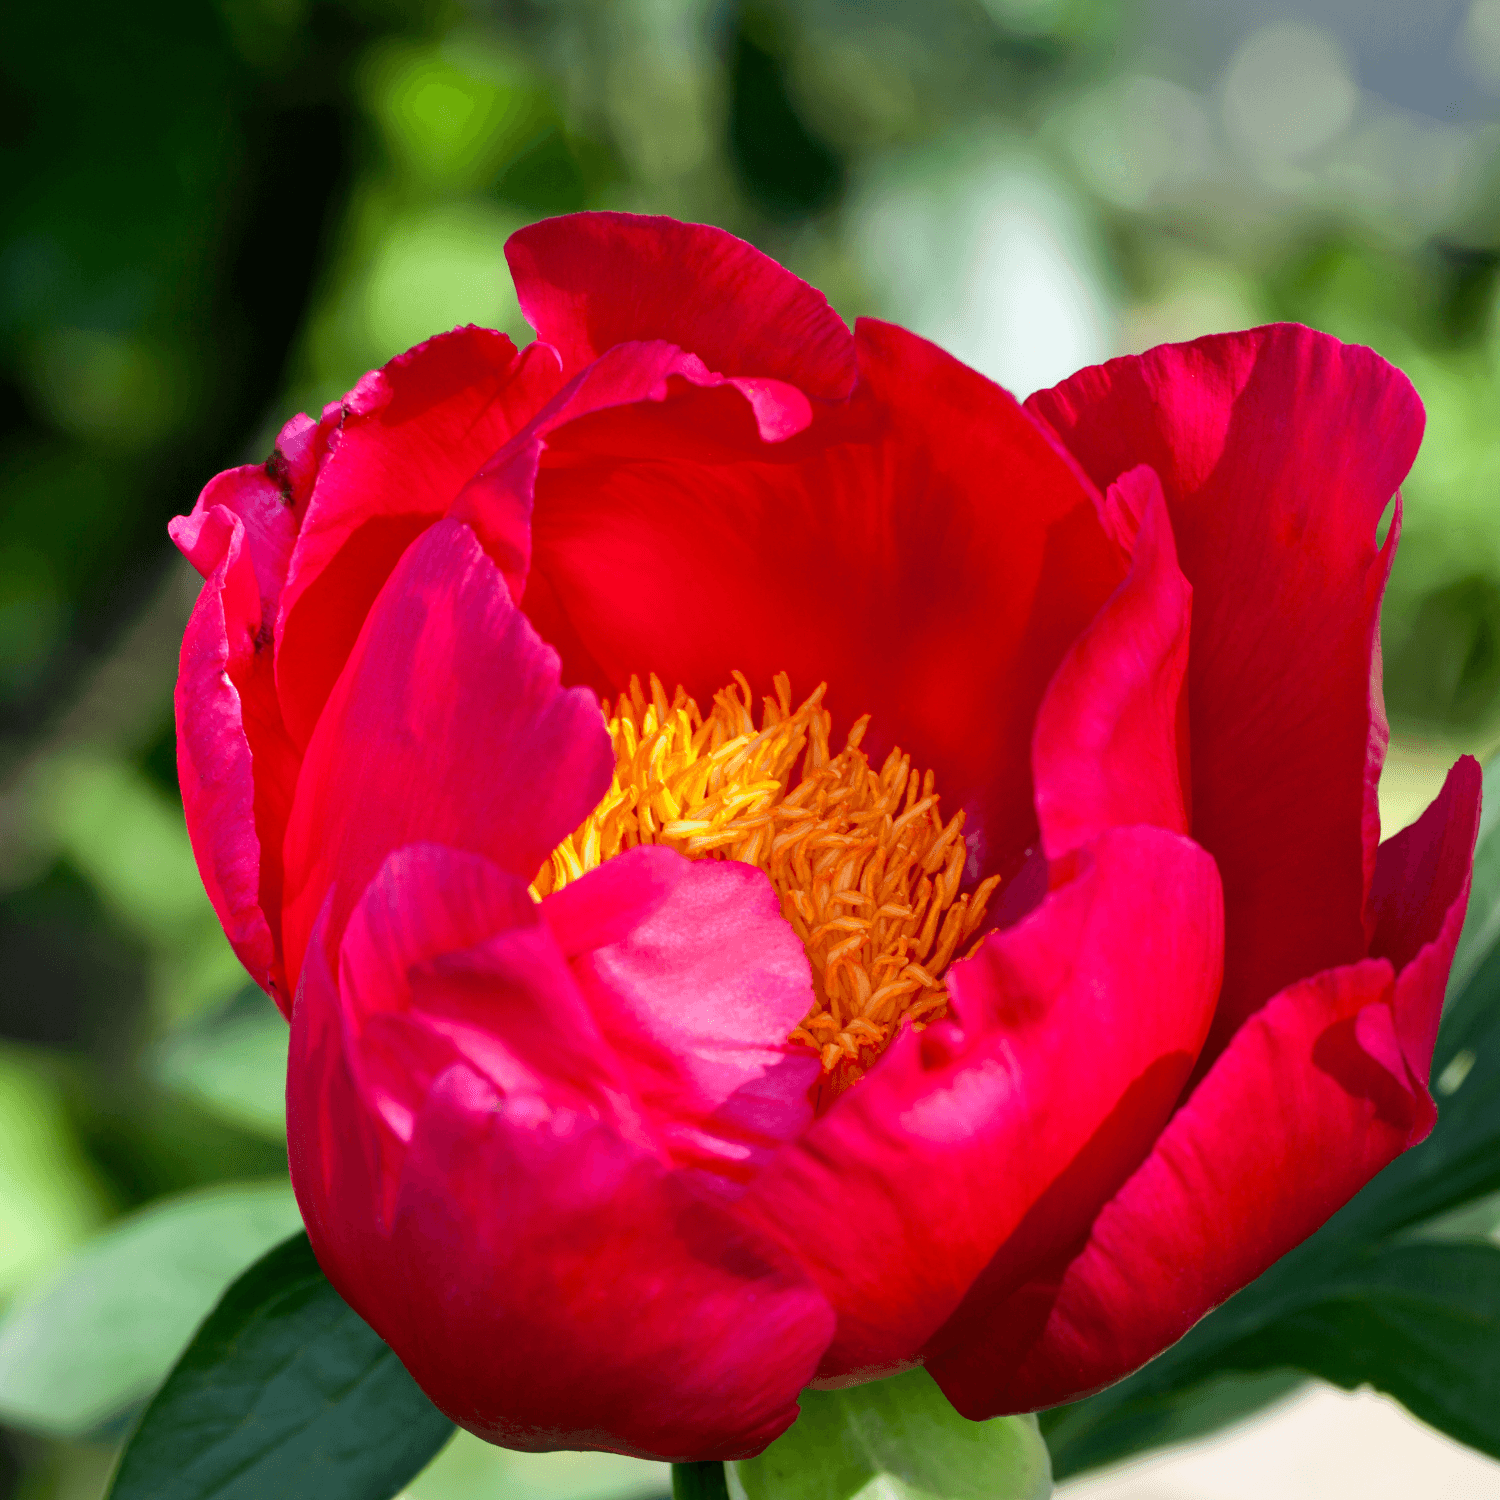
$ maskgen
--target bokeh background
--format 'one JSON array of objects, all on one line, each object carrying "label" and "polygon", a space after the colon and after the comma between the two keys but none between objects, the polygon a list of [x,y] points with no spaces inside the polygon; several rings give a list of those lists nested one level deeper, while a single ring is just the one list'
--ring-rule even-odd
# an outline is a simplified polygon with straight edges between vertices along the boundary
[{"label": "bokeh background", "polygon": [[[198,884],[177,801],[171,700],[177,643],[198,582],[167,545],[165,525],[219,468],[264,457],[284,417],[340,396],[366,370],[439,329],[475,321],[527,338],[505,271],[503,240],[530,219],[586,207],[615,207],[711,221],[745,236],[824,289],[846,318],[870,312],[911,325],[1022,395],[1108,355],[1272,319],[1296,319],[1375,348],[1410,374],[1429,410],[1383,624],[1387,692],[1396,738],[1383,794],[1388,827],[1408,821],[1457,749],[1488,750],[1500,722],[1500,0],[624,0],[153,0],[149,5],[17,5],[0,24],[0,1063],[0,1466],[0,1500],[96,1500],[129,1419],[226,1281],[296,1224],[281,1138],[282,1023],[237,969]],[[520,1459],[462,1441],[411,1487],[417,1498],[659,1496],[662,1470],[603,1458]]]}]

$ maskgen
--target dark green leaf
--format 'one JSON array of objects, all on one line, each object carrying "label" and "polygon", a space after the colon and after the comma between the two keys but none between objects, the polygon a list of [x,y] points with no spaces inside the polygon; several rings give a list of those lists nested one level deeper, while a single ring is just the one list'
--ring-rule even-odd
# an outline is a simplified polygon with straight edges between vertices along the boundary
[{"label": "dark green leaf", "polygon": [[122,1459],[110,1500],[282,1500],[387,1500],[421,1469],[453,1432],[453,1424],[428,1401],[386,1344],[345,1304],[323,1275],[303,1233],[275,1248],[234,1283],[192,1342],[148,1408]]},{"label": "dark green leaf", "polygon": [[1500,1457],[1500,1407],[1494,1396],[1500,1385],[1500,1249],[1491,1244],[1413,1243],[1372,1251],[1347,1267],[1322,1300],[1282,1318],[1246,1343],[1226,1351],[1225,1363],[1254,1369],[1276,1364],[1292,1365],[1350,1389],[1367,1382],[1395,1397],[1420,1418],[1490,1455]]},{"label": "dark green leaf", "polygon": [[220,1186],[161,1200],[111,1227],[70,1257],[45,1284],[13,1303],[0,1321],[0,1421],[53,1436],[80,1437],[132,1411],[159,1386],[189,1337],[237,1274],[301,1223],[290,1184],[285,1180]]},{"label": "dark green leaf", "polygon": [[1273,1369],[1267,1372],[1222,1374],[1183,1389],[1145,1393],[1132,1400],[1108,1402],[1095,1398],[1040,1414],[1042,1431],[1052,1455],[1054,1478],[1061,1481],[1077,1473],[1117,1462],[1139,1452],[1198,1439],[1260,1411],[1303,1385],[1306,1378],[1301,1371]]}]

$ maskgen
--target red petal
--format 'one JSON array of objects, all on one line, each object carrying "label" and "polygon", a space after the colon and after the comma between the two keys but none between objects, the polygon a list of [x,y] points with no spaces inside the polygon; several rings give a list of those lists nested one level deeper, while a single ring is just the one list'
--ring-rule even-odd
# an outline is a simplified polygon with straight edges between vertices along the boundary
[{"label": "red petal", "polygon": [[[819,1372],[825,1378],[885,1372],[913,1359],[1024,1224],[1028,1240],[1008,1270],[1011,1285],[1086,1229],[1095,1211],[1149,1150],[1198,1054],[1217,994],[1221,957],[1220,896],[1213,863],[1191,842],[1155,828],[1107,831],[1080,859],[1077,874],[1017,925],[991,935],[974,959],[953,965],[948,983],[963,1029],[946,1022],[902,1036],[865,1078],[759,1176],[742,1202],[755,1219],[800,1254],[839,1315],[838,1332]],[[1027,1216],[1045,1201],[1043,1223]]]},{"label": "red petal", "polygon": [[[266,481],[262,470],[245,469],[218,476],[192,515],[174,522],[173,537],[207,577],[184,635],[175,694],[179,777],[188,829],[204,885],[232,946],[251,975],[287,1013],[291,1003],[280,946],[281,844],[299,763],[280,721],[268,639],[263,628],[263,590],[274,585],[275,533],[259,506]],[[257,519],[256,531],[223,503],[207,504],[211,493]],[[252,560],[257,551],[262,559],[259,577]],[[246,538],[261,538],[254,552]]]},{"label": "red petal", "polygon": [[1418,1078],[1427,1081],[1449,971],[1467,907],[1480,808],[1482,774],[1476,759],[1465,755],[1451,769],[1442,790],[1419,820],[1380,845],[1370,899],[1375,925],[1371,954],[1389,959],[1398,972],[1395,1012],[1397,1028],[1408,1063]]},{"label": "red petal", "polygon": [[1369,960],[1318,975],[1285,990],[1248,1020],[1160,1137],[1151,1155],[1098,1216],[1084,1250],[968,1324],[965,1341],[927,1365],[958,1410],[973,1420],[1067,1401],[1121,1377],[1179,1338],[1193,1323],[1315,1230],[1374,1174],[1429,1130],[1435,1114],[1425,1091],[1404,1065],[1392,1021],[1393,972],[1386,960]]},{"label": "red petal", "polygon": [[277,679],[286,721],[297,743],[305,745],[374,598],[407,545],[427,525],[444,514],[464,484],[553,393],[560,381],[554,356],[540,346],[519,357],[505,335],[469,326],[427,341],[365,377],[345,399],[330,451],[320,468],[293,555],[278,628]]},{"label": "red petal", "polygon": [[[439,1406],[481,1436],[519,1448],[601,1447],[665,1458],[735,1457],[756,1450],[786,1426],[832,1328],[832,1313],[789,1256],[699,1194],[644,1141],[623,1135],[607,1094],[611,1053],[598,1036],[541,913],[517,882],[474,856],[429,846],[392,855],[348,924],[341,955],[342,999],[331,991],[321,934],[311,943],[295,1012],[288,1093],[291,1158],[299,1196],[319,1260],[339,1290],[388,1341]],[[385,1084],[404,1070],[406,1120],[391,1130]],[[409,1050],[394,1054],[387,1024],[400,1021]],[[439,949],[493,931],[463,953]],[[451,1045],[448,1064],[431,1073],[445,1041]]]},{"label": "red petal", "polygon": [[340,985],[361,1035],[358,1075],[372,1106],[402,1144],[430,1084],[453,1059],[466,1060],[509,1097],[522,1090],[604,1113],[616,1130],[650,1146],[674,1165],[698,1170],[701,1184],[722,1192],[744,1185],[777,1148],[803,1131],[813,1116],[808,1091],[821,1070],[814,1054],[785,1040],[813,1004],[807,959],[762,871],[738,863],[689,862],[669,849],[630,850],[536,905],[519,880],[477,855],[422,844],[391,855],[350,918],[341,947]]},{"label": "red petal", "polygon": [[1037,811],[1046,855],[1053,860],[1113,827],[1147,823],[1184,834],[1187,830],[1179,747],[1184,709],[1182,686],[1188,660],[1191,591],[1178,568],[1171,527],[1157,478],[1144,466],[1123,475],[1107,496],[1106,508],[1132,516],[1132,571],[1067,655],[1046,691],[1032,739]]},{"label": "red petal", "polygon": [[389,853],[411,842],[436,842],[481,853],[521,880],[530,880],[557,842],[580,823],[607,789],[615,759],[592,693],[559,688],[556,657],[513,605],[498,571],[466,526],[441,520],[410,548],[381,590],[308,748],[286,839],[285,943],[289,973],[296,973],[314,920],[330,890],[334,891],[328,938],[337,943],[348,914]]},{"label": "red petal", "polygon": [[1379,833],[1374,790],[1386,738],[1377,680],[1371,683],[1377,613],[1391,551],[1375,549],[1376,524],[1415,456],[1422,429],[1422,409],[1406,378],[1370,351],[1285,324],[1170,346],[1087,370],[1027,401],[1101,487],[1142,462],[1162,478],[1184,572],[1195,590],[1188,693],[1192,746],[1192,834],[1216,858],[1224,879],[1227,947],[1225,993],[1205,1057],[1213,1057],[1243,1020],[1273,994],[1302,976],[1364,956],[1363,908]]},{"label": "red petal", "polygon": [[565,676],[612,692],[647,670],[707,701],[737,667],[762,691],[785,669],[800,693],[826,679],[839,734],[863,711],[874,715],[867,743],[876,762],[897,741],[936,776],[946,811],[969,808],[975,871],[1017,859],[1035,833],[1028,746],[1038,704],[1058,661],[1122,577],[1118,552],[1101,530],[1093,497],[1008,394],[922,340],[882,324],[861,323],[857,334],[863,383],[852,410],[782,444],[760,443],[739,401],[713,390],[569,424],[552,431],[537,480],[531,573],[523,603],[541,633],[563,653]]},{"label": "red petal", "polygon": [[620,343],[662,339],[699,356],[712,371],[731,376],[767,376],[788,381],[814,397],[835,398],[846,396],[856,378],[853,345],[849,330],[820,293],[751,246],[720,229],[663,218],[599,212],[556,218],[521,229],[507,241],[506,254],[523,312],[539,337],[557,349],[571,374]]},{"label": "red petal", "polygon": [[405,1170],[376,1326],[436,1403],[459,1423],[490,1441],[521,1449],[599,1448],[670,1460],[728,1459],[756,1452],[796,1418],[796,1395],[810,1378],[832,1327],[832,1312],[813,1286],[773,1244],[596,1121],[563,1108],[537,1116],[513,1108],[475,1073],[455,1067],[438,1083],[420,1119]]},{"label": "red petal", "polygon": [[204,525],[215,507],[222,507],[238,517],[244,528],[244,546],[252,567],[261,604],[261,621],[273,622],[296,534],[295,519],[283,493],[265,465],[248,465],[218,473],[204,488],[191,515],[175,517],[167,527],[176,546],[206,580],[222,560],[221,538],[211,529],[205,534]]},{"label": "red petal", "polygon": [[[641,848],[621,855],[544,902],[549,920],[562,923],[569,950],[581,951],[572,966],[599,1026],[659,1143],[675,1165],[702,1169],[706,1184],[726,1190],[745,1186],[778,1148],[802,1133],[813,1117],[808,1092],[822,1070],[815,1054],[786,1040],[814,1002],[808,959],[764,873],[750,865],[709,860],[690,863],[669,850]],[[619,933],[622,884],[645,883],[647,902],[627,933]],[[676,866],[664,897],[651,866]]]},{"label": "red petal", "polygon": [[520,598],[526,589],[531,560],[533,492],[540,460],[552,432],[562,425],[592,417],[612,421],[611,428],[639,450],[655,457],[653,407],[666,399],[675,385],[720,390],[727,400],[732,450],[737,458],[751,441],[779,442],[808,426],[812,414],[807,402],[795,388],[772,381],[728,381],[706,370],[700,359],[669,343],[653,342],[616,346],[576,376],[464,486],[447,513],[471,526],[503,572],[513,597]]},{"label": "red petal", "polygon": [[322,1267],[335,1279],[343,1296],[368,1323],[378,1318],[383,1294],[378,1277],[353,1278],[337,1268],[360,1264],[368,1254],[373,1230],[385,1221],[381,1198],[387,1195],[387,1164],[382,1161],[376,1127],[349,1067],[347,1021],[322,943],[313,943],[302,972],[291,1017],[286,1097],[288,1157],[293,1185],[309,1237]]}]

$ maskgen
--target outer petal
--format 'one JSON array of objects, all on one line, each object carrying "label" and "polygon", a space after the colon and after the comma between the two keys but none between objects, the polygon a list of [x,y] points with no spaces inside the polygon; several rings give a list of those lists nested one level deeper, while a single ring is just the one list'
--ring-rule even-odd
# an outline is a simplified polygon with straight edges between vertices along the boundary
[{"label": "outer petal", "polygon": [[603,1113],[615,1126],[643,1140],[647,1137],[592,1015],[540,910],[520,880],[482,856],[434,844],[406,846],[389,857],[351,915],[340,947],[339,984],[348,1021],[359,1042],[351,1057],[358,1084],[374,1115],[382,1151],[385,1217],[394,1207],[396,1174],[427,1096],[438,1077],[455,1063],[465,1062],[508,1097],[552,1095],[553,1101]]},{"label": "outer petal", "polygon": [[1375,920],[1372,954],[1389,959],[1397,970],[1396,1025],[1410,1068],[1425,1083],[1436,1038],[1448,972],[1466,911],[1479,816],[1482,774],[1477,760],[1465,755],[1451,769],[1442,791],[1419,820],[1380,846],[1370,903]]},{"label": "outer petal", "polygon": [[[385,1222],[384,1201],[394,1201],[401,1157],[382,1151],[378,1117],[356,1081],[350,1062],[352,1028],[322,942],[311,944],[292,1007],[286,1092],[288,1155],[293,1186],[309,1237],[322,1266],[335,1280],[342,1295],[366,1321],[376,1323],[389,1281],[368,1253],[374,1229]],[[372,1272],[361,1278],[345,1275],[333,1268],[363,1264]]]},{"label": "outer petal", "polygon": [[205,487],[192,513],[169,522],[169,534],[207,581],[185,636],[176,695],[180,776],[189,831],[206,887],[233,946],[252,975],[287,1012],[291,1002],[281,955],[282,844],[300,759],[283,726],[274,684],[272,633],[297,529],[326,441],[327,426],[299,416],[285,425],[266,464],[244,466],[219,474]]},{"label": "outer petal", "polygon": [[1217,876],[1207,855],[1183,838],[1154,828],[1105,832],[1079,861],[1078,873],[1017,925],[990,935],[976,957],[949,971],[954,1007],[964,1026],[942,1023],[900,1037],[877,1066],[754,1182],[742,1205],[801,1255],[839,1315],[839,1328],[819,1375],[833,1379],[887,1372],[910,1361],[958,1306],[977,1278],[1044,1202],[1007,1273],[1013,1284],[1084,1230],[1096,1208],[1147,1153],[1199,1052],[1219,985],[1222,937]]},{"label": "outer petal", "polygon": [[337,942],[349,913],[389,852],[408,843],[431,840],[485,854],[502,868],[528,881],[556,842],[580,823],[608,786],[614,759],[597,705],[588,691],[560,689],[556,659],[513,605],[499,573],[466,526],[442,520],[413,545],[382,589],[308,749],[286,838],[285,941],[289,973],[296,973],[315,918],[332,890],[328,940]]},{"label": "outer petal", "polygon": [[420,1120],[404,1174],[391,1245],[396,1282],[408,1293],[376,1322],[432,1397],[453,1419],[491,1441],[526,1449],[602,1448],[673,1460],[725,1458],[754,1454],[795,1420],[797,1393],[810,1377],[833,1324],[826,1302],[776,1246],[589,1117],[558,1109],[539,1117],[513,1111],[478,1075],[458,1067],[440,1079]]},{"label": "outer petal", "polygon": [[1386,1070],[1392,1056],[1400,1063],[1390,1009],[1395,979],[1387,961],[1369,960],[1320,975],[1285,990],[1247,1022],[1163,1133],[1150,1157],[1101,1213],[1081,1254],[1026,1286],[929,1368],[959,1411],[973,1419],[1056,1404],[1118,1379],[1182,1335],[1195,1321],[1308,1235],[1382,1167],[1431,1128],[1431,1102],[1402,1066],[1398,1076]]},{"label": "outer petal", "polygon": [[[347,926],[341,959],[343,998],[332,991],[320,939],[311,943],[294,1019],[288,1108],[294,1178],[316,1250],[334,1283],[389,1341],[438,1405],[483,1437],[520,1447],[605,1447],[657,1457],[722,1457],[756,1450],[788,1424],[832,1326],[831,1311],[788,1256],[693,1189],[619,1114],[607,1075],[611,1063],[537,907],[515,908],[501,872],[457,851],[427,848],[393,855]],[[400,1150],[378,1149],[385,1095],[378,1080],[392,1071],[380,1025],[404,1014],[409,1038],[438,1037],[456,1048],[394,1133]],[[502,929],[462,952],[437,952],[500,922]],[[428,1051],[407,1056],[419,1075]]]},{"label": "outer petal", "polygon": [[691,400],[628,413],[649,423],[650,451],[609,412],[552,432],[536,482],[532,568],[522,605],[563,657],[566,676],[612,692],[649,669],[706,700],[738,667],[763,689],[784,669],[800,692],[827,680],[838,733],[864,711],[874,714],[867,745],[877,762],[894,741],[935,771],[946,809],[970,809],[971,874],[1017,861],[1035,833],[1027,747],[1038,703],[1061,657],[1122,577],[1121,559],[1097,519],[1095,498],[1006,393],[924,341],[886,325],[865,322],[857,330],[863,385],[847,412],[824,416],[805,434],[774,446],[758,441],[739,402],[732,404],[744,438],[734,438],[726,393],[694,392]]},{"label": "outer petal", "polygon": [[1381,849],[1377,937],[1386,939],[1391,954],[1327,972],[1285,990],[1247,1022],[1168,1126],[1148,1160],[1101,1213],[1085,1246],[965,1329],[965,1338],[928,1366],[960,1411],[974,1419],[1066,1401],[1123,1376],[1181,1336],[1195,1321],[1311,1233],[1396,1155],[1425,1136],[1436,1115],[1424,1085],[1442,996],[1466,905],[1480,781],[1476,763],[1461,760],[1423,819]]},{"label": "outer petal", "polygon": [[1363,908],[1379,833],[1373,793],[1386,740],[1375,662],[1376,617],[1391,551],[1375,549],[1376,524],[1413,460],[1422,432],[1422,409],[1406,378],[1375,355],[1297,326],[1284,325],[1161,348],[1083,372],[1028,402],[1101,487],[1137,464],[1149,463],[1163,481],[1184,572],[1195,589],[1189,678],[1193,773],[1192,834],[1215,856],[1224,877],[1228,952],[1224,997],[1206,1056],[1214,1056],[1248,1014],[1298,977],[1360,958],[1366,950]]},{"label": "outer petal", "polygon": [[185,631],[175,692],[179,775],[188,829],[204,886],[234,950],[252,976],[287,1011],[289,1004],[276,930],[276,881],[266,882],[256,815],[258,794],[250,732],[268,702],[275,707],[268,652],[259,652],[260,603],[242,521],[219,505],[196,520],[192,541],[195,562],[217,555]]},{"label": "outer petal", "polygon": [[555,357],[545,346],[534,346],[519,356],[505,335],[469,326],[429,340],[366,376],[344,400],[293,553],[278,628],[276,674],[285,719],[296,743],[304,746],[377,593],[409,542],[446,511],[464,484],[552,394],[561,381]]},{"label": "outer petal", "polygon": [[813,397],[836,398],[847,395],[855,379],[853,340],[822,294],[743,241],[715,227],[620,213],[584,213],[543,221],[515,233],[505,248],[523,312],[540,337],[558,350],[569,373],[577,371],[615,345],[637,340],[664,340],[698,355],[711,370],[730,376],[767,376],[791,382]]}]

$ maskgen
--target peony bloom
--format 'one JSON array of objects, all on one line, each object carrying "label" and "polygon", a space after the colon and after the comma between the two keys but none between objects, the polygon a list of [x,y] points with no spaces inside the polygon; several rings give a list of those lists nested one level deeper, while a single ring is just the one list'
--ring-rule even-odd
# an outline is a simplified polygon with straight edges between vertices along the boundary
[{"label": "peony bloom", "polygon": [[1407,380],[1372,353],[1292,325],[1214,337],[1089,369],[1024,404],[925,341],[877,321],[848,330],[817,292],[720,230],[600,213],[534,225],[507,246],[532,345],[465,327],[401,355],[320,416],[290,421],[268,462],[220,474],[172,534],[207,580],[184,641],[177,698],[182,789],[203,878],[237,953],[291,1019],[288,1112],[292,1173],[313,1245],[329,1276],[447,1414],[480,1436],[518,1448],[593,1447],[677,1459],[751,1455],[793,1421],[805,1385],[853,1383],[924,1363],[961,1413],[977,1418],[1071,1399],[1135,1368],[1308,1234],[1433,1123],[1427,1076],[1444,984],[1466,904],[1480,777],[1464,759],[1421,821],[1381,845],[1375,791],[1385,747],[1376,617],[1400,522],[1378,547],[1377,525],[1418,449],[1423,413]]}]

